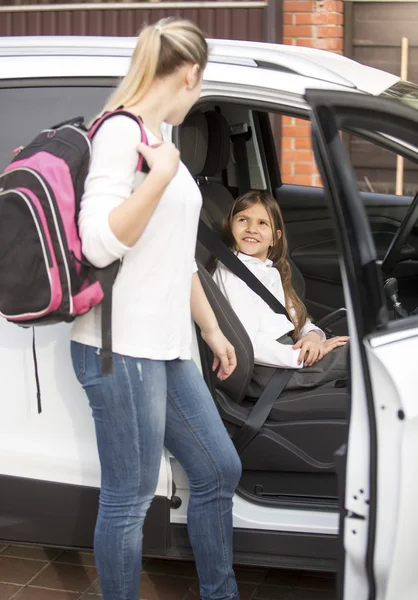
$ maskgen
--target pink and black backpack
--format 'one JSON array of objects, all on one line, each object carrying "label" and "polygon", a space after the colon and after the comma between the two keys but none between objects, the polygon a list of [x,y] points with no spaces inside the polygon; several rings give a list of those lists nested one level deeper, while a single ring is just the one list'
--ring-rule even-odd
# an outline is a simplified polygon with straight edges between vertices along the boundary
[{"label": "pink and black backpack", "polygon": [[[81,116],[42,131],[26,146],[17,150],[14,158],[0,177],[0,316],[21,326],[35,326],[70,321],[102,302],[102,371],[109,374],[112,369],[111,314],[112,287],[120,265],[120,260],[103,269],[96,269],[84,259],[78,231],[78,213],[91,158],[91,139],[106,120],[120,114],[136,120],[141,130],[142,141],[148,143],[141,120],[130,113],[120,110],[105,114],[97,120],[88,132]],[[146,172],[146,165],[140,156],[137,169]]]}]

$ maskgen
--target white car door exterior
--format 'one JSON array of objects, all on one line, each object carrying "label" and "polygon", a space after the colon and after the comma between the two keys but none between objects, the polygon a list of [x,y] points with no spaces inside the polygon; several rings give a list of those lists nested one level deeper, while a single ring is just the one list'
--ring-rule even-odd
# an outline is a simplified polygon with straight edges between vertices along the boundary
[{"label": "white car door exterior", "polygon": [[[349,322],[352,397],[341,529],[344,556],[340,575],[339,598],[345,600],[414,600],[418,593],[418,515],[418,479],[415,474],[418,460],[418,316],[411,316],[405,319],[391,320],[384,295],[382,267],[378,262],[373,240],[350,161],[339,132],[343,130],[379,132],[389,136],[388,143],[396,141],[406,157],[418,163],[418,111],[388,100],[337,92],[307,91],[306,98],[312,109],[313,137],[316,156],[324,184],[328,191],[334,220],[339,233],[342,271]],[[417,211],[411,216],[416,220]]]},{"label": "white car door exterior", "polygon": [[[0,320],[0,360],[2,375],[0,381],[0,401],[2,417],[0,421],[0,475],[91,487],[100,487],[100,470],[93,421],[87,398],[76,378],[72,367],[70,353],[70,326],[64,324],[36,328],[36,348],[43,412],[38,414],[36,396],[36,387],[32,349],[32,329],[25,329]],[[166,453],[163,454],[157,495],[170,497],[172,490],[170,462]]]}]

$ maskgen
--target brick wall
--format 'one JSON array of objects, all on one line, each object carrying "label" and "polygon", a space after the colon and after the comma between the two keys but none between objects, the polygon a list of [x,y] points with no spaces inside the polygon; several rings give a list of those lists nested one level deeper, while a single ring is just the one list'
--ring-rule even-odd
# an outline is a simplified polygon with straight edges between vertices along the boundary
[{"label": "brick wall", "polygon": [[[300,0],[284,0],[283,33],[283,44],[302,46],[332,51],[341,54],[343,53],[343,2],[334,0],[316,0],[312,1]],[[306,121],[288,117],[282,117],[282,136],[281,169],[283,182],[301,185],[320,186],[321,182],[312,153],[310,137],[310,124]]]}]

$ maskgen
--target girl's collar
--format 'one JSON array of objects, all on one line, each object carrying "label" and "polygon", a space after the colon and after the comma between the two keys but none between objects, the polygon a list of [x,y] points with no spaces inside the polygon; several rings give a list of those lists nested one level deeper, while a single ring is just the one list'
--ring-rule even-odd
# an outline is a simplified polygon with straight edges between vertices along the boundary
[{"label": "girl's collar", "polygon": [[268,258],[264,261],[261,260],[255,257],[250,256],[240,252],[237,255],[239,259],[243,262],[245,262],[259,265],[263,265],[267,267],[273,266],[273,262],[269,259]]}]

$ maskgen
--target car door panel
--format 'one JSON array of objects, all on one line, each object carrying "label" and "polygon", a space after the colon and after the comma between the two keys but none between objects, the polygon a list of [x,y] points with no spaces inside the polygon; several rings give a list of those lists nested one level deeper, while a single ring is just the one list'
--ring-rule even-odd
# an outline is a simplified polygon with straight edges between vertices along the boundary
[{"label": "car door panel", "polygon": [[[40,529],[46,532],[46,538],[38,537],[38,542],[72,545],[72,527],[79,518],[79,526],[90,514],[91,498],[97,496],[100,480],[100,467],[93,421],[86,396],[75,376],[72,366],[70,352],[70,325],[64,324],[36,328],[36,346],[43,410],[40,416],[37,412],[36,387],[32,349],[32,331],[0,319],[0,362],[2,366],[0,385],[1,410],[0,431],[0,539],[33,542],[36,538],[24,537],[25,533],[32,535],[31,520],[37,516],[34,497],[45,498],[44,490],[60,490],[52,493],[51,507],[44,508],[46,521],[49,514],[49,527],[44,520]],[[0,87],[1,113],[0,172],[12,158],[12,148],[28,142],[34,135],[45,127],[80,114],[91,117],[109,93],[109,87],[98,86],[95,80],[84,81],[64,79],[60,82],[34,81],[30,87]],[[170,460],[166,451],[162,456],[157,495],[166,499],[172,495],[172,480]],[[57,529],[54,524],[61,513],[64,525]],[[53,542],[48,538],[48,526],[54,535]],[[69,515],[67,506],[76,506]],[[193,348],[198,357],[197,342]],[[84,527],[77,526],[81,533]]]},{"label": "car door panel", "polygon": [[[414,359],[418,351],[418,318],[413,316],[403,319],[390,321],[383,290],[382,277],[378,255],[363,201],[359,192],[348,155],[338,134],[358,119],[358,126],[365,127],[368,122],[371,131],[381,131],[415,147],[415,161],[418,165],[418,112],[410,108],[400,107],[376,98],[364,97],[355,99],[340,93],[323,94],[308,90],[306,98],[312,109],[315,154],[330,199],[342,258],[342,269],[350,332],[352,389],[347,463],[341,533],[345,552],[341,600],[394,600],[400,597],[406,600],[415,598],[418,585],[418,574],[414,566],[418,558],[418,549],[410,543],[418,534],[418,521],[415,514],[418,501],[418,486],[414,482],[414,461],[418,452],[416,391],[418,380]],[[418,302],[418,289],[414,295]]]}]

